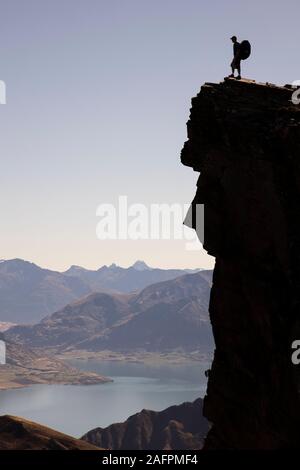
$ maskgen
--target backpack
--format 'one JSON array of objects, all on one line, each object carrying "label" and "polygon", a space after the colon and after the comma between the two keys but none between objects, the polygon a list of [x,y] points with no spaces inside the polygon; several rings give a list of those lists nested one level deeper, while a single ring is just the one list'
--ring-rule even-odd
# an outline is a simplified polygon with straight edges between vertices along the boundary
[{"label": "backpack", "polygon": [[251,45],[249,41],[245,40],[241,42],[240,46],[239,55],[241,59],[241,60],[245,60],[249,58],[251,54]]}]

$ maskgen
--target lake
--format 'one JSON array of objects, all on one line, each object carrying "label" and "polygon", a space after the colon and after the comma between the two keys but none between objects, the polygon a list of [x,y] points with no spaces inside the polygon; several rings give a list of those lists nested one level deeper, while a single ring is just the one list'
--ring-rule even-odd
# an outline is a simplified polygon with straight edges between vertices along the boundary
[{"label": "lake", "polygon": [[20,416],[32,420],[77,437],[98,426],[105,427],[113,423],[126,420],[129,416],[140,411],[144,408],[160,411],[172,405],[179,404],[185,401],[192,401],[205,394],[206,384],[205,370],[210,366],[206,363],[195,363],[180,365],[148,365],[136,363],[116,362],[90,361],[74,361],[70,363],[84,370],[94,371],[110,377],[115,381],[111,383],[87,386],[75,385],[36,385],[21,389],[0,391],[0,415],[7,414]]}]

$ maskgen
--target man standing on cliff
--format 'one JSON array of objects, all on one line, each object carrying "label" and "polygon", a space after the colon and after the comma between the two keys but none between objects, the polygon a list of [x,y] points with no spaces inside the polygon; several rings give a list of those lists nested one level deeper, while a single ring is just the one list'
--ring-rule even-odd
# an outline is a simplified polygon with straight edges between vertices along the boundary
[{"label": "man standing on cliff", "polygon": [[230,39],[233,43],[233,49],[234,57],[232,63],[231,62],[232,74],[228,77],[231,78],[235,78],[235,70],[238,70],[238,74],[237,79],[240,80],[241,78],[241,65],[240,48],[240,44],[237,40],[237,38],[238,37],[234,36]]}]

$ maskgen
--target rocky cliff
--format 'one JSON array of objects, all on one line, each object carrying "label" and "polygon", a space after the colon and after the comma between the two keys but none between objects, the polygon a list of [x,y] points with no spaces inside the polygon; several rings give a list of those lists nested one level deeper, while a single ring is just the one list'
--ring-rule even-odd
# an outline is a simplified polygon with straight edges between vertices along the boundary
[{"label": "rocky cliff", "polygon": [[192,403],[187,402],[177,406],[173,406],[159,412],[144,410],[130,417],[123,423],[117,423],[105,428],[97,428],[84,435],[82,439],[96,446],[107,448],[114,450],[155,450],[159,449],[168,450],[194,450],[201,449],[203,445],[203,441],[208,429],[208,422],[202,415],[203,402],[200,398]]},{"label": "rocky cliff", "polygon": [[[182,163],[200,173],[196,195],[193,203],[194,215],[197,204],[204,204],[204,247],[216,260],[210,304],[210,315],[216,346],[214,361],[209,376],[208,390],[204,406],[204,415],[214,424],[204,445],[208,449],[234,449],[257,448],[272,449],[299,447],[299,425],[300,417],[296,368],[291,361],[291,342],[300,337],[297,321],[299,317],[300,288],[300,108],[291,103],[292,91],[289,86],[283,87],[246,81],[226,80],[219,84],[205,83],[197,97],[193,99],[190,119],[188,123],[188,139],[182,152]],[[194,218],[193,226],[201,231]]]}]

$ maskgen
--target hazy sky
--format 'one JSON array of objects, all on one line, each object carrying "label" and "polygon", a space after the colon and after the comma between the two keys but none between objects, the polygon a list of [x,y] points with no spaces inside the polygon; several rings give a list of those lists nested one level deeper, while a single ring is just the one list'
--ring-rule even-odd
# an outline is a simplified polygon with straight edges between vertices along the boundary
[{"label": "hazy sky", "polygon": [[24,258],[45,266],[61,270],[74,263],[93,268],[114,262],[126,266],[141,258],[151,265],[166,267],[211,267],[213,260],[201,252],[187,252],[184,241],[99,241],[96,237],[96,207],[102,203],[116,203],[119,195],[127,195],[129,203],[189,203],[194,196],[197,174],[180,164],[180,151],[186,138],[186,122],[189,115],[190,101],[205,81],[220,81],[229,71],[232,49],[229,39],[233,34],[252,41],[254,54],[244,67],[246,77],[282,84],[300,79],[299,60],[299,25],[300,3],[295,0],[281,2],[267,1],[133,0],[0,0],[0,78],[7,84],[7,105],[0,105],[1,200],[0,258]]}]

